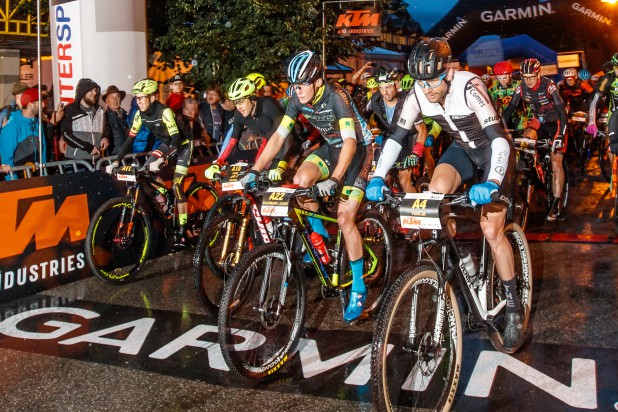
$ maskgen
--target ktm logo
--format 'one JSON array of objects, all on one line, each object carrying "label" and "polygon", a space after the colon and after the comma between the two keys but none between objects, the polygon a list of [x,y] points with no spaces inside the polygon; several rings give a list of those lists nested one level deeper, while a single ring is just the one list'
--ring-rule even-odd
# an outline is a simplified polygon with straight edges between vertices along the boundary
[{"label": "ktm logo", "polygon": [[56,246],[65,235],[68,229],[71,243],[85,239],[89,222],[89,215],[87,195],[81,194],[66,197],[57,210],[52,194],[52,186],[41,187],[4,193],[0,193],[0,221],[4,223],[0,227],[0,259],[21,254],[32,240],[34,236],[37,250]]},{"label": "ktm logo", "polygon": [[351,10],[353,11],[348,11],[344,14],[340,14],[336,24],[336,28],[348,27],[371,26],[380,26],[380,13],[375,13],[371,10]]},{"label": "ktm logo", "polygon": [[413,217],[404,217],[403,220],[403,225],[412,226],[420,226],[422,222],[420,219]]}]

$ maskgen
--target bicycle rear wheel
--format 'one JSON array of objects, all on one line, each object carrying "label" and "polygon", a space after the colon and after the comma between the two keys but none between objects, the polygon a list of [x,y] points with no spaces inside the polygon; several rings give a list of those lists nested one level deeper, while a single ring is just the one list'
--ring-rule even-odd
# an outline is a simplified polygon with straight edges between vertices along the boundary
[{"label": "bicycle rear wheel", "polygon": [[234,375],[245,381],[261,381],[272,375],[291,359],[303,331],[306,312],[306,288],[303,274],[297,270],[297,266],[289,260],[289,255],[282,244],[278,242],[263,245],[246,254],[226,284],[220,303],[218,323],[218,337],[224,359]]},{"label": "bicycle rear wheel", "polygon": [[[376,322],[372,347],[371,370],[373,403],[378,411],[393,411],[426,410],[448,411],[452,406],[456,392],[461,369],[462,351],[462,325],[456,298],[452,286],[447,282],[443,295],[445,310],[440,314],[438,310],[438,273],[433,265],[421,265],[407,270],[397,279],[389,290]],[[440,340],[436,341],[434,334],[437,320],[442,323]]]},{"label": "bicycle rear wheel", "polygon": [[[138,204],[134,206],[130,197],[112,198],[104,203],[94,214],[89,225],[85,245],[85,253],[87,262],[93,274],[105,282],[112,284],[119,284],[125,282],[141,268],[149,256],[151,241],[151,223],[143,207]],[[135,215],[131,222],[130,218],[134,211]]]},{"label": "bicycle rear wheel", "polygon": [[518,172],[515,178],[513,186],[513,192],[511,204],[509,208],[508,215],[509,220],[517,224],[524,230],[527,224],[529,211],[529,200],[530,200],[533,188],[531,181],[526,172]]},{"label": "bicycle rear wheel", "polygon": [[[513,251],[515,270],[515,275],[517,279],[517,289],[524,312],[522,321],[524,337],[526,332],[529,321],[531,311],[533,291],[533,279],[529,248],[525,235],[520,227],[514,224],[510,224],[505,227],[505,234],[510,244]],[[496,350],[508,353],[512,353],[520,348],[515,348],[509,352],[504,349],[502,333],[504,332],[505,322],[505,310],[504,310],[506,299],[504,287],[502,281],[499,276],[492,256],[490,255],[490,262],[488,266],[488,311],[496,310],[499,306],[503,308],[494,315],[494,323],[495,329],[490,329],[490,339]]]},{"label": "bicycle rear wheel", "polygon": [[203,226],[203,223],[209,210],[218,198],[217,192],[208,184],[200,182],[196,182],[191,184],[185,194],[187,201],[187,209],[188,219],[185,228],[187,239],[187,244],[194,249],[198,241],[200,232]]},{"label": "bicycle rear wheel", "polygon": [[[363,216],[359,216],[357,226],[363,240],[363,247],[364,281],[367,288],[367,298],[365,302],[364,316],[371,314],[378,309],[389,286],[392,264],[393,242],[390,228],[384,217],[375,210],[370,210]],[[342,256],[339,267],[340,285],[352,284],[352,275],[347,252],[345,248],[345,242],[342,242]]]},{"label": "bicycle rear wheel", "polygon": [[[229,278],[235,266],[234,258],[236,246],[240,242],[239,233],[243,217],[236,213],[228,212],[216,218],[201,232],[193,258],[193,278],[199,299],[207,312],[213,316],[217,316],[219,309],[219,304],[225,283]],[[243,241],[243,251],[248,251],[253,244],[250,231],[246,231],[246,237]]]},{"label": "bicycle rear wheel", "polygon": [[601,174],[606,181],[609,182],[611,181],[612,169],[612,164],[609,157],[609,137],[604,135],[599,138],[599,151],[598,162]]}]

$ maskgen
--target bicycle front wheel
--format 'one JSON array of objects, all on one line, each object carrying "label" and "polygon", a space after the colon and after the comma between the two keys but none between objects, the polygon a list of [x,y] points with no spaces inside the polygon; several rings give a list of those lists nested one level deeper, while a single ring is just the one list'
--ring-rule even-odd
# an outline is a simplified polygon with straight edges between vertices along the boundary
[{"label": "bicycle front wheel", "polygon": [[89,225],[85,245],[85,253],[87,262],[93,274],[105,282],[112,284],[119,284],[126,281],[139,270],[148,258],[151,244],[151,223],[145,211],[141,205],[134,205],[130,197],[108,199],[94,214]]},{"label": "bicycle front wheel", "polygon": [[225,286],[220,304],[218,323],[218,337],[224,359],[234,375],[245,381],[261,381],[272,375],[291,359],[303,331],[306,311],[306,294],[304,276],[290,260],[289,255],[281,243],[271,243],[258,247],[244,256]]},{"label": "bicycle front wheel", "polygon": [[[510,224],[505,227],[505,235],[510,244],[513,251],[515,270],[515,274],[517,281],[517,291],[524,312],[522,321],[524,336],[526,332],[529,321],[531,311],[533,291],[533,280],[532,269],[529,250],[527,240],[523,231],[517,224]],[[496,311],[499,308],[503,308],[497,313],[493,314],[495,328],[490,329],[490,339],[495,349],[502,352],[511,353],[515,352],[518,348],[508,351],[504,349],[502,334],[503,335],[505,324],[505,311],[506,301],[505,290],[501,279],[499,276],[492,257],[490,257],[488,284],[489,291],[488,296],[488,312]]]},{"label": "bicycle front wheel", "polygon": [[[388,292],[376,322],[372,347],[371,374],[373,381],[373,403],[379,411],[428,410],[447,411],[451,409],[455,396],[461,370],[462,350],[462,325],[456,298],[452,286],[447,282],[444,292],[440,296],[438,290],[438,274],[433,266],[423,265],[408,269],[394,283]],[[444,311],[438,311],[438,297],[444,301]]]}]

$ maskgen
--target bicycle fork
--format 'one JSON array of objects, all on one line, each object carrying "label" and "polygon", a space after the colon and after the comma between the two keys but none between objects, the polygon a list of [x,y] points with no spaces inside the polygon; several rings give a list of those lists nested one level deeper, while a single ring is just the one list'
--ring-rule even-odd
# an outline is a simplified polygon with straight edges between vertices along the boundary
[{"label": "bicycle fork", "polygon": [[134,219],[136,211],[136,207],[139,194],[139,186],[132,197],[131,201],[132,205],[130,215],[128,220],[129,221],[125,223],[126,216],[127,212],[127,208],[123,207],[121,214],[120,219],[113,241],[116,244],[122,245],[128,240],[132,238],[133,234],[133,229]]}]

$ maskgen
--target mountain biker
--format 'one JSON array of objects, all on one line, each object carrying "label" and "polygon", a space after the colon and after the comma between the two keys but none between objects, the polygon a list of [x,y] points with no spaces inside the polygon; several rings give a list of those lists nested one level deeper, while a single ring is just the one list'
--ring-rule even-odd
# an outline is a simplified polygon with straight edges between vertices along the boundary
[{"label": "mountain biker", "polygon": [[559,82],[557,86],[560,94],[567,108],[567,113],[571,114],[578,111],[586,111],[588,108],[588,98],[593,92],[592,87],[587,82],[579,80],[577,70],[573,68],[568,68],[563,71],[564,80]]},{"label": "mountain biker", "polygon": [[618,116],[612,116],[618,107],[618,53],[615,53],[610,60],[613,66],[613,70],[602,76],[597,85],[596,90],[592,99],[589,110],[589,122],[586,132],[595,136],[598,132],[598,128],[596,124],[597,106],[602,97],[607,96],[609,108],[608,117],[608,134],[610,139],[610,143],[609,147],[612,154],[614,155],[618,154]]},{"label": "mountain biker", "polygon": [[[372,115],[378,127],[384,136],[384,140],[388,139],[401,110],[403,98],[408,92],[399,92],[397,88],[398,72],[383,66],[376,70],[374,78],[379,87],[379,92],[373,94],[363,114],[367,118]],[[427,129],[421,116],[415,122],[415,129],[410,131],[409,136],[405,140],[397,162],[403,163],[404,169],[398,170],[398,178],[402,188],[406,192],[416,192],[412,183],[412,167],[418,165],[418,159],[423,156],[427,133]]]},{"label": "mountain biker", "polygon": [[[284,118],[251,171],[242,180],[245,186],[254,185],[258,174],[274,157],[289,136],[297,117],[301,114],[322,133],[326,143],[309,155],[300,166],[294,178],[294,183],[305,188],[316,186],[320,196],[332,196],[341,189],[337,214],[338,222],[344,237],[353,277],[349,302],[344,315],[344,322],[352,322],[361,315],[366,299],[366,287],[363,280],[364,269],[362,240],[355,221],[357,210],[364,195],[367,176],[371,162],[370,152],[367,147],[371,140],[372,135],[364,119],[360,116],[349,95],[339,85],[327,83],[323,77],[321,60],[314,52],[307,50],[293,56],[287,68],[288,82],[294,86],[296,92],[290,97]],[[324,236],[328,235],[320,220],[309,216],[309,221],[314,231]],[[318,206],[313,200],[306,199],[301,203],[310,210],[317,211]]]},{"label": "mountain biker", "polygon": [[[519,82],[512,79],[513,68],[510,62],[506,61],[502,61],[495,64],[493,68],[493,73],[496,77],[498,81],[493,84],[488,90],[497,112],[501,115],[511,101],[514,92],[519,83]],[[526,118],[523,109],[513,113],[515,114],[507,121],[507,127],[512,129],[519,130],[523,129]]]},{"label": "mountain biker", "polygon": [[[449,67],[452,56],[450,46],[444,38],[432,38],[416,43],[408,59],[408,69],[412,77],[416,80],[413,88],[406,98],[402,111],[392,138],[387,141],[381,155],[373,178],[367,188],[367,199],[376,201],[383,200],[384,177],[398,156],[403,142],[413,123],[420,113],[435,120],[453,138],[453,142],[442,155],[432,177],[429,187],[430,191],[442,193],[454,193],[463,182],[472,178],[477,168],[481,168],[484,172],[481,182],[472,186],[469,193],[470,200],[482,206],[480,226],[491,248],[498,272],[505,287],[507,300],[504,345],[507,350],[515,350],[523,342],[522,305],[518,297],[512,248],[503,232],[514,165],[514,150],[488,95],[487,90],[480,78],[471,72],[459,71]],[[447,228],[453,235],[454,229],[451,222],[447,222]],[[500,195],[498,201],[491,198],[495,191]]]},{"label": "mountain biker", "polygon": [[553,81],[540,75],[541,64],[537,59],[531,58],[523,61],[520,65],[522,76],[522,82],[518,85],[508,106],[503,113],[502,118],[508,120],[521,102],[528,107],[534,118],[528,123],[523,136],[534,140],[538,138],[552,140],[552,147],[551,160],[554,179],[553,186],[554,200],[546,219],[553,222],[562,215],[563,205],[561,198],[565,180],[565,173],[562,163],[567,147],[567,138],[566,133],[568,122],[564,103]]},{"label": "mountain biker", "polygon": [[[184,179],[187,173],[192,154],[193,146],[192,141],[181,135],[176,122],[174,111],[157,100],[158,83],[154,80],[148,78],[136,82],[133,87],[132,92],[136,98],[139,109],[135,116],[129,133],[129,137],[124,143],[114,162],[105,168],[108,174],[118,167],[123,158],[131,151],[133,140],[143,126],[147,127],[161,142],[157,149],[151,152],[144,166],[152,172],[159,172],[167,157],[175,151],[177,152],[177,161],[173,179],[173,193],[177,200],[179,230],[174,234],[174,247],[179,248],[184,246],[184,228],[188,219],[186,198],[183,189]],[[156,201],[165,209],[167,190],[163,187],[158,187]],[[159,176],[156,180],[163,185],[163,179]]]},{"label": "mountain biker", "polygon": [[[267,142],[276,131],[284,115],[283,110],[278,102],[272,97],[256,97],[257,85],[248,77],[243,77],[235,80],[229,87],[228,96],[236,106],[232,126],[231,139],[216,161],[206,170],[205,176],[212,180],[216,174],[220,173],[220,168],[225,162],[240,139],[244,127],[249,128],[263,138],[255,160],[257,160],[266,146]],[[291,131],[293,138],[286,141],[280,153],[271,163],[271,168],[269,172],[269,178],[274,181],[279,181],[287,167],[287,159],[295,152],[299,151],[298,137],[295,131]]]}]

